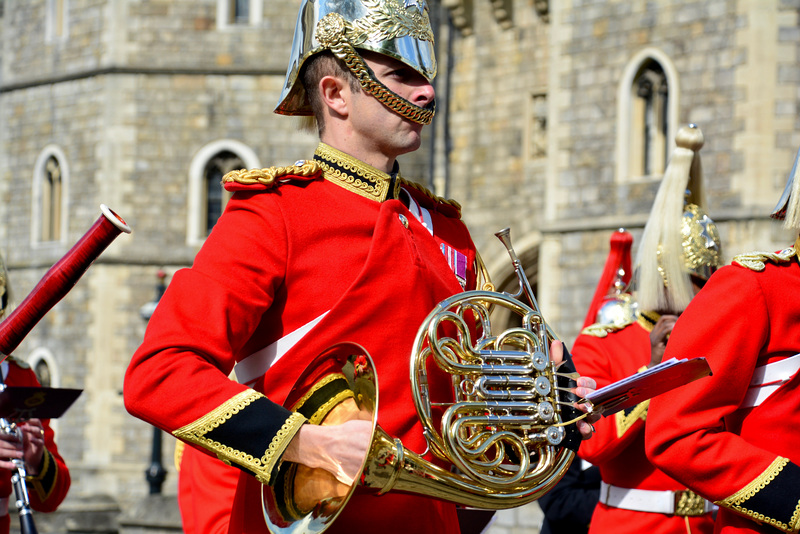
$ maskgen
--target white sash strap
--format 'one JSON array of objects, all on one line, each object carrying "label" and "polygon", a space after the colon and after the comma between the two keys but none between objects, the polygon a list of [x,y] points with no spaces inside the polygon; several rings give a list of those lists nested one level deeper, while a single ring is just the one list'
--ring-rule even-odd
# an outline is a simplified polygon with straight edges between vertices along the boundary
[{"label": "white sash strap", "polygon": [[[642,512],[659,513],[669,515],[698,516],[712,511],[714,505],[708,501],[687,490],[681,491],[660,491],[636,489],[617,487],[601,481],[600,496],[600,502],[608,506],[623,509]],[[692,496],[693,506],[685,507],[681,504],[683,496]]]},{"label": "white sash strap", "polygon": [[433,236],[433,222],[429,210],[419,205],[413,197],[404,189],[400,191],[403,196],[403,198],[406,202],[409,210],[415,217],[428,231]]},{"label": "white sash strap", "polygon": [[759,405],[763,402],[779,388],[793,377],[800,368],[800,353],[793,356],[763,366],[757,367],[754,371],[748,390],[740,407],[743,408],[751,408]]},{"label": "white sash strap", "polygon": [[328,311],[322,314],[322,315],[260,350],[254,353],[237,363],[234,368],[236,378],[239,383],[249,385],[260,377],[276,362],[297,343],[310,331],[327,315]]}]

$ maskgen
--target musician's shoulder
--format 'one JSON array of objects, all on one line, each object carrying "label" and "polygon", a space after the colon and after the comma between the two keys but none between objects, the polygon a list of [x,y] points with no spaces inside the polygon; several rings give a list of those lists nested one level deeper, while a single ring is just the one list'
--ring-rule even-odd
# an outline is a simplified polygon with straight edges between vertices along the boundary
[{"label": "musician's shoulder", "polygon": [[795,246],[792,246],[777,252],[763,252],[759,251],[742,254],[735,256],[732,261],[732,265],[737,265],[756,272],[763,272],[768,264],[773,264],[778,265],[790,262],[797,255]]},{"label": "musician's shoulder", "polygon": [[433,209],[438,212],[448,217],[459,219],[461,218],[461,206],[457,201],[439,196],[421,184],[401,177],[398,180],[400,185],[406,189],[421,205],[429,209]]},{"label": "musician's shoulder", "polygon": [[19,358],[12,356],[6,356],[6,360],[10,365],[12,364],[22,369],[30,369],[31,367],[27,362]]},{"label": "musician's shoulder", "polygon": [[223,177],[222,182],[225,189],[232,192],[239,191],[264,191],[271,190],[282,184],[292,182],[305,182],[319,178],[323,170],[315,160],[299,160],[292,165],[286,166],[276,166],[260,169],[246,169],[230,171]]}]

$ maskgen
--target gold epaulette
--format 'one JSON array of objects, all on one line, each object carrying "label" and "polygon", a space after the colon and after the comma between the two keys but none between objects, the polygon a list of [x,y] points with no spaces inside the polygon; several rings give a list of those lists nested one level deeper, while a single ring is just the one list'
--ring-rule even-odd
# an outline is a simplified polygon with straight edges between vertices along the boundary
[{"label": "gold epaulette", "polygon": [[764,270],[767,262],[784,263],[791,261],[796,255],[796,246],[792,246],[778,252],[752,252],[735,256],[732,262],[748,269],[759,272]]},{"label": "gold epaulette", "polygon": [[581,332],[582,335],[588,335],[593,337],[604,338],[610,333],[622,330],[634,322],[633,320],[628,320],[628,321],[616,323],[596,323],[586,327]]},{"label": "gold epaulette", "polygon": [[277,167],[277,166],[261,169],[254,169],[248,170],[244,169],[231,171],[224,175],[222,179],[222,184],[235,183],[245,185],[253,185],[258,184],[269,187],[273,185],[275,181],[285,176],[300,176],[307,177],[312,176],[320,172],[321,168],[317,162],[313,160],[300,160],[293,165],[284,167]]},{"label": "gold epaulette", "polygon": [[398,176],[401,185],[410,187],[422,193],[436,204],[448,206],[454,209],[458,219],[461,219],[461,206],[457,201],[450,199],[446,199],[435,194],[422,185],[413,181],[408,180]]}]

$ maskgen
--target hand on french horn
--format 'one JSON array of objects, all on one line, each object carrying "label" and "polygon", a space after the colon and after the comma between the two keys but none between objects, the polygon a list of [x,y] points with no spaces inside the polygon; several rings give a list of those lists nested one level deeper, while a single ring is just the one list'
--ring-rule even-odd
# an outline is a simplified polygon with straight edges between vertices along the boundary
[{"label": "hand on french horn", "polygon": [[[592,409],[591,405],[586,403],[580,404],[575,403],[576,408],[585,413],[589,414],[585,419],[579,420],[576,424],[583,440],[590,439],[594,431],[593,423],[598,421],[601,417],[601,413],[591,413]],[[578,386],[571,391],[579,398],[583,399],[589,394],[596,389],[596,383],[594,379],[588,377],[580,376],[576,381]],[[550,352],[551,359],[558,365],[563,361],[564,348],[563,341],[555,340],[551,343]]]},{"label": "hand on french horn", "polygon": [[353,484],[367,455],[371,442],[373,426],[370,420],[349,420],[340,425],[323,426],[311,424],[303,425],[285,451],[284,460],[302,464],[312,468],[321,468],[331,473],[341,482],[349,486]]}]

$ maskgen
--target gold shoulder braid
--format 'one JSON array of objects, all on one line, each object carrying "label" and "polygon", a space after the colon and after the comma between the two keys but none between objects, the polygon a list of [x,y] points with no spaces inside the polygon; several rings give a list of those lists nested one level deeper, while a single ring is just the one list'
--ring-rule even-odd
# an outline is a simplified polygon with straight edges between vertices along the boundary
[{"label": "gold shoulder braid", "polygon": [[408,186],[417,190],[423,193],[435,203],[438,204],[444,204],[453,207],[457,212],[460,219],[461,210],[461,206],[457,201],[450,199],[446,199],[436,195],[432,192],[420,184],[401,177],[399,179],[403,186]]},{"label": "gold shoulder braid", "polygon": [[275,181],[285,176],[312,176],[320,171],[320,166],[315,160],[300,160],[291,166],[281,167],[276,166],[262,169],[256,169],[248,170],[244,169],[231,171],[224,175],[222,179],[223,185],[227,183],[236,183],[244,185],[250,185],[259,184],[267,186],[273,185]]},{"label": "gold shoulder braid", "polygon": [[748,269],[759,272],[765,270],[766,262],[771,261],[775,263],[784,263],[788,262],[797,255],[798,244],[800,244],[800,238],[799,236],[794,245],[776,253],[768,252],[755,252],[743,254],[735,256],[732,262]]},{"label": "gold shoulder braid", "polygon": [[604,338],[610,333],[622,330],[623,329],[633,323],[633,321],[621,323],[595,323],[584,328],[579,332],[583,335],[588,335],[593,337]]}]

